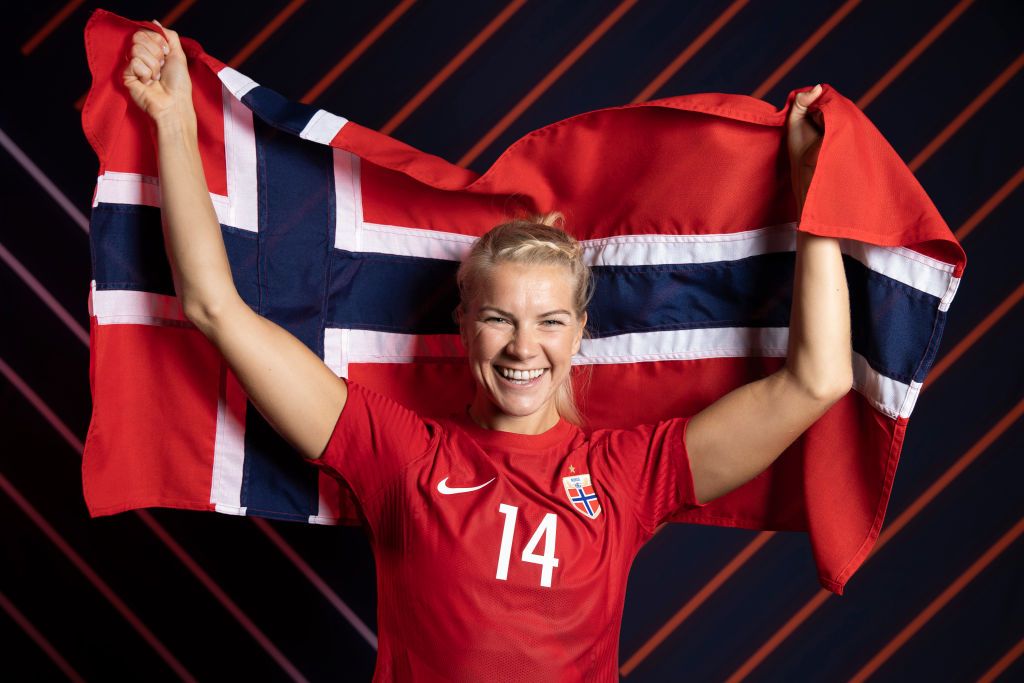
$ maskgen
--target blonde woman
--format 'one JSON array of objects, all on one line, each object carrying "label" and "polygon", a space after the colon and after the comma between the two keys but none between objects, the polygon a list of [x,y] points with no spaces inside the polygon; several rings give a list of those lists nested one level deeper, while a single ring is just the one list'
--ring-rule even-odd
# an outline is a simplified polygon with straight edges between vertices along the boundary
[{"label": "blonde woman", "polygon": [[[780,371],[730,392],[699,413],[623,429],[600,429],[585,435],[572,392],[572,361],[584,337],[593,282],[577,241],[559,227],[559,213],[508,221],[479,238],[457,272],[461,302],[455,314],[477,391],[465,414],[445,419],[426,418],[355,382],[335,376],[319,357],[281,327],[253,312],[237,294],[200,162],[186,60],[175,32],[137,31],[123,80],[134,101],[154,119],[166,243],[177,292],[189,320],[219,349],[263,417],[305,458],[348,483],[366,519],[377,561],[379,646],[375,680],[616,680],[619,631],[627,576],[633,557],[662,521],[685,506],[699,507],[752,479],[852,387],[848,294],[839,248],[835,240],[799,233],[787,359]],[[806,109],[821,90],[799,93],[789,119],[788,142],[795,192],[801,208],[822,136]]]}]

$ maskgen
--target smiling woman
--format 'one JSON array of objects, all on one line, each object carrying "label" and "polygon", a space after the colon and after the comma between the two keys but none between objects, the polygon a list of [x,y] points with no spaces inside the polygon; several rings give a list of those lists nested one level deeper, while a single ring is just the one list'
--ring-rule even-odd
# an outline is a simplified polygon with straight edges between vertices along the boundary
[{"label": "smiling woman", "polygon": [[[465,413],[442,418],[424,416],[348,377],[339,378],[305,343],[246,304],[238,293],[202,167],[186,59],[176,32],[136,31],[123,85],[155,122],[163,229],[176,292],[188,319],[215,345],[265,420],[315,466],[343,482],[359,504],[377,558],[379,644],[375,680],[495,680],[588,680],[615,680],[626,579],[634,557],[659,526],[684,509],[700,507],[756,476],[850,387],[849,310],[838,243],[833,239],[799,234],[788,363],[781,371],[736,389],[693,416],[681,415],[625,428],[584,430],[573,392],[573,356],[581,349],[594,282],[579,242],[556,225],[564,218],[557,212],[501,223],[477,240],[457,272],[461,299],[455,315],[477,390]],[[805,95],[793,117],[794,158],[812,171],[820,135],[803,128],[810,96]],[[810,171],[793,176],[796,182],[809,182]]]},{"label": "smiling woman", "polygon": [[541,433],[555,425],[560,417],[580,426],[584,421],[574,398],[574,375],[582,371],[570,363],[586,334],[587,308],[593,295],[594,279],[583,259],[582,244],[557,226],[565,221],[562,213],[557,211],[499,224],[478,240],[461,264],[457,276],[461,300],[454,313],[478,389],[469,413],[475,423],[486,428],[529,434]]}]

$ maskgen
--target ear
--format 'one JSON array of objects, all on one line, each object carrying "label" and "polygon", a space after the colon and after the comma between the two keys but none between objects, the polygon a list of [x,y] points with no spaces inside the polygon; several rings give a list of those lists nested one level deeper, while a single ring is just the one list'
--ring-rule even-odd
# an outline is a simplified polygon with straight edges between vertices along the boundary
[{"label": "ear", "polygon": [[468,345],[466,337],[466,331],[463,324],[463,312],[460,304],[453,312],[453,316],[459,328],[459,336],[464,348],[468,350]]},{"label": "ear", "polygon": [[588,316],[585,310],[580,320],[579,326],[573,345],[573,355],[579,352],[581,345],[584,330],[588,320]]}]

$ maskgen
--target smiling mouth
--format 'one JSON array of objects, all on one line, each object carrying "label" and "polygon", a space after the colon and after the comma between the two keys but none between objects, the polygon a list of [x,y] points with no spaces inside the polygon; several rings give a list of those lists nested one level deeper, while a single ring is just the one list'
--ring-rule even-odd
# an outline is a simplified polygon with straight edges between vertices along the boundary
[{"label": "smiling mouth", "polygon": [[528,387],[536,384],[549,372],[550,368],[546,368],[529,371],[515,371],[499,366],[493,366],[496,375],[507,385],[518,387]]}]

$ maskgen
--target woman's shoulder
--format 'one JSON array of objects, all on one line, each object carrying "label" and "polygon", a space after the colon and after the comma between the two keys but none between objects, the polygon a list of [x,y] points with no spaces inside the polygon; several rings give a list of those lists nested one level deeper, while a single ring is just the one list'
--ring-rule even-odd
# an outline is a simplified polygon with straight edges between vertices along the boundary
[{"label": "woman's shoulder", "polygon": [[677,416],[664,419],[624,424],[616,424],[594,427],[588,430],[587,437],[593,446],[611,447],[621,447],[628,444],[639,447],[649,443],[659,435],[683,429],[690,416]]}]

